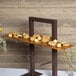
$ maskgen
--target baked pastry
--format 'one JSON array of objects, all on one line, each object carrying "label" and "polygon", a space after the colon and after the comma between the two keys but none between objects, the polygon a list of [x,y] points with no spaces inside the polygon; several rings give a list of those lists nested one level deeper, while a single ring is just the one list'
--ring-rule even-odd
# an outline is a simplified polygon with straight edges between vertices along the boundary
[{"label": "baked pastry", "polygon": [[34,42],[38,43],[40,41],[37,39],[35,39]]},{"label": "baked pastry", "polygon": [[52,41],[49,41],[48,44],[50,46],[54,46],[55,48],[56,44],[56,43]]},{"label": "baked pastry", "polygon": [[61,42],[62,44],[62,46],[67,47],[71,45],[67,42]]},{"label": "baked pastry", "polygon": [[21,34],[24,36],[27,34],[25,33]]},{"label": "baked pastry", "polygon": [[21,38],[22,38],[22,35],[21,34],[17,34],[18,37]]},{"label": "baked pastry", "polygon": [[19,34],[20,33],[13,32],[12,35],[15,36]]},{"label": "baked pastry", "polygon": [[56,47],[61,48],[62,46],[62,45],[59,41],[56,45]]},{"label": "baked pastry", "polygon": [[30,38],[29,35],[30,34],[24,33],[23,34],[23,38],[26,39]]},{"label": "baked pastry", "polygon": [[42,39],[41,36],[38,34],[34,34],[31,38],[30,36],[30,40],[36,42],[42,41],[40,40]]},{"label": "baked pastry", "polygon": [[40,37],[40,35],[38,34],[33,34],[33,37],[37,38],[35,37]]},{"label": "baked pastry", "polygon": [[46,42],[50,41],[50,36],[47,36],[43,35],[42,38],[41,42],[42,40],[42,42]]},{"label": "baked pastry", "polygon": [[11,32],[10,34],[9,32],[8,37],[11,37],[12,39],[13,36]]},{"label": "baked pastry", "polygon": [[15,38],[22,38],[22,35],[18,33],[14,33],[16,32],[12,33],[14,39]]},{"label": "baked pastry", "polygon": [[29,35],[27,33],[26,35],[22,37],[25,39],[28,39],[29,37]]},{"label": "baked pastry", "polygon": [[19,38],[19,36],[18,35],[14,35],[13,38]]},{"label": "baked pastry", "polygon": [[53,42],[56,43],[58,42],[57,39],[54,39]]},{"label": "baked pastry", "polygon": [[35,39],[35,37],[30,37],[30,41],[34,41]]},{"label": "baked pastry", "polygon": [[42,38],[41,37],[41,36],[39,36],[35,38],[38,39],[40,42]]}]

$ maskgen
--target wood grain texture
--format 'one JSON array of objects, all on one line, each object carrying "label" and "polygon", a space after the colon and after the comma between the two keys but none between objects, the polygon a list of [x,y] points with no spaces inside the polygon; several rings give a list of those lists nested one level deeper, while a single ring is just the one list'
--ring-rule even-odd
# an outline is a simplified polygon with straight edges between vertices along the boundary
[{"label": "wood grain texture", "polygon": [[13,8],[18,7],[18,0],[0,0],[0,6],[1,8],[6,7],[15,7]]},{"label": "wood grain texture", "polygon": [[76,1],[74,0],[73,1],[71,0],[65,1],[67,0],[62,1],[64,0],[19,0],[19,7],[38,7],[42,8],[46,7],[44,8],[53,7],[57,7],[55,8],[60,7],[75,7],[76,5],[75,6]]},{"label": "wood grain texture", "polygon": [[[26,9],[22,8],[16,9],[12,8],[14,9],[8,8],[3,8],[5,9],[0,9],[0,17],[1,19],[5,19],[7,21],[9,19],[15,19],[28,20],[29,15],[30,16],[33,16],[47,18],[55,19],[60,20],[69,20],[67,21],[73,20],[75,21],[76,19],[75,15],[76,15],[75,11],[76,13],[76,9],[74,8],[50,8],[52,9],[48,8],[24,8]],[[68,22],[65,23],[67,24]],[[45,13],[45,11],[46,11],[46,12]],[[28,14],[28,12],[29,12],[29,13]],[[70,13],[69,14],[69,12],[70,12]],[[70,21],[70,23],[71,23],[71,22]],[[73,25],[74,25],[74,24],[73,23]]]},{"label": "wood grain texture", "polygon": [[44,8],[55,7],[55,8],[59,7],[63,7],[61,8],[66,7],[76,7],[76,1],[74,0],[63,0],[65,1],[61,0],[0,0],[0,7],[3,8],[3,7],[8,8],[20,8],[31,7]]}]

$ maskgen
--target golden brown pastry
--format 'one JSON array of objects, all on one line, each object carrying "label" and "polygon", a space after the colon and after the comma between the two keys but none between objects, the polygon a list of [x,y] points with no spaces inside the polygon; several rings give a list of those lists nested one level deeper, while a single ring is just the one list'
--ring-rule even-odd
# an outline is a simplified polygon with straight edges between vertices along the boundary
[{"label": "golden brown pastry", "polygon": [[30,37],[30,41],[34,41],[35,39],[35,37]]},{"label": "golden brown pastry", "polygon": [[42,41],[40,40],[42,39],[41,36],[38,34],[34,34],[31,38],[30,36],[30,40],[36,42]]},{"label": "golden brown pastry", "polygon": [[24,39],[26,39],[30,38],[29,34],[25,33],[22,34],[22,35]]},{"label": "golden brown pastry", "polygon": [[14,35],[13,38],[19,38],[19,36],[18,35]]},{"label": "golden brown pastry", "polygon": [[44,36],[46,35],[42,36],[42,40],[40,41],[45,42],[51,41],[50,40],[50,36]]},{"label": "golden brown pastry", "polygon": [[12,37],[14,38],[18,38],[22,36],[18,33],[14,32],[13,34],[12,32]]},{"label": "golden brown pastry", "polygon": [[54,46],[55,48],[56,44],[56,43],[52,41],[49,41],[48,44],[50,46]]},{"label": "golden brown pastry", "polygon": [[12,35],[15,36],[19,34],[20,33],[13,32]]},{"label": "golden brown pastry", "polygon": [[38,39],[40,42],[42,38],[41,37],[41,36],[39,36],[35,38]]},{"label": "golden brown pastry", "polygon": [[37,39],[35,39],[34,42],[38,43],[40,41]]},{"label": "golden brown pastry", "polygon": [[35,37],[40,37],[40,35],[38,34],[33,34],[33,37],[37,38]]},{"label": "golden brown pastry", "polygon": [[22,38],[22,35],[21,34],[17,34],[18,37],[21,38]]},{"label": "golden brown pastry", "polygon": [[53,42],[56,43],[58,42],[57,39],[54,39]]},{"label": "golden brown pastry", "polygon": [[62,42],[62,44],[65,48],[66,47],[70,46],[70,44],[66,42]]},{"label": "golden brown pastry", "polygon": [[28,39],[29,38],[29,34],[25,34],[27,35],[23,35],[23,37],[24,39]]},{"label": "golden brown pastry", "polygon": [[27,34],[25,33],[21,34],[24,36]]},{"label": "golden brown pastry", "polygon": [[56,47],[61,48],[62,46],[62,45],[59,41],[56,45]]},{"label": "golden brown pastry", "polygon": [[8,37],[13,37],[12,33],[10,33],[9,32]]}]

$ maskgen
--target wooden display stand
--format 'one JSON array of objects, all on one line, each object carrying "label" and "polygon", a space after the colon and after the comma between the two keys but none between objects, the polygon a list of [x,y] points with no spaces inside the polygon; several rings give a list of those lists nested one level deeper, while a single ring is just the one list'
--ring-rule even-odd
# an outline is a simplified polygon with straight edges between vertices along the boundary
[{"label": "wooden display stand", "polygon": [[[35,58],[34,60],[35,56],[35,45],[38,45],[46,47],[52,49],[52,76],[57,76],[57,51],[59,50],[63,50],[71,47],[74,46],[70,44],[70,46],[68,46],[64,47],[64,46],[60,48],[56,47],[49,46],[47,43],[41,43],[43,42],[39,43],[36,43],[29,40],[31,39],[25,39],[22,37],[18,38],[20,37],[10,37],[7,35],[2,36],[3,38],[15,40],[21,41],[29,44],[30,56],[30,68],[29,72],[21,76],[39,76],[43,74],[40,73],[35,71],[35,60],[34,62]],[[50,24],[52,26],[51,30],[52,28],[52,41],[55,39],[57,39],[57,20],[53,19],[49,19],[34,17],[29,17],[29,33],[30,37],[33,36],[34,32],[34,22],[41,22]]]},{"label": "wooden display stand", "polygon": [[[52,25],[52,37],[53,41],[55,39],[57,39],[57,20],[49,19],[42,18],[34,17],[29,17],[29,33],[31,37],[34,33],[34,22],[39,22],[48,23]],[[35,63],[34,59],[35,55],[35,48],[34,44],[30,44],[29,46],[30,50],[30,69],[29,73],[22,75],[23,76],[39,76],[42,74],[37,72],[35,70]],[[52,49],[52,76],[57,76],[57,50],[56,49]]]},{"label": "wooden display stand", "polygon": [[[39,76],[43,74],[40,73],[35,71],[35,60],[34,62],[35,58],[34,60],[35,56],[35,45],[38,45],[46,47],[52,49],[52,76],[57,76],[57,51],[66,49],[71,47],[74,46],[70,44],[69,46],[64,47],[64,46],[59,48],[55,46],[56,47],[50,46],[46,43],[41,43],[43,42],[39,43],[38,43],[30,41],[30,39],[25,39],[22,37],[12,37],[14,36],[10,37],[7,35],[5,35],[1,37],[3,37],[3,38],[15,40],[21,41],[29,44],[30,56],[30,68],[29,72],[21,76]],[[50,24],[52,26],[51,30],[52,28],[52,41],[55,39],[57,39],[57,20],[53,19],[49,19],[34,17],[29,17],[29,33],[30,37],[33,36],[34,32],[34,22],[41,22]]]}]

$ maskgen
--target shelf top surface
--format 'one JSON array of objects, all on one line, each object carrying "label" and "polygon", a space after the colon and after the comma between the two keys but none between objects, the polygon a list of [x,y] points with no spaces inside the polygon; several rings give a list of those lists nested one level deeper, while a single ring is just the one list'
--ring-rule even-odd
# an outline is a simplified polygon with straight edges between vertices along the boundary
[{"label": "shelf top surface", "polygon": [[20,41],[26,43],[30,44],[39,45],[47,48],[54,49],[58,51],[64,50],[70,48],[74,46],[72,45],[68,46],[59,48],[59,47],[54,46],[50,46],[46,43],[40,42],[35,43],[37,42],[33,42],[28,39],[18,38],[12,38],[14,37],[11,38],[6,35],[3,35],[2,38],[7,39]]}]

